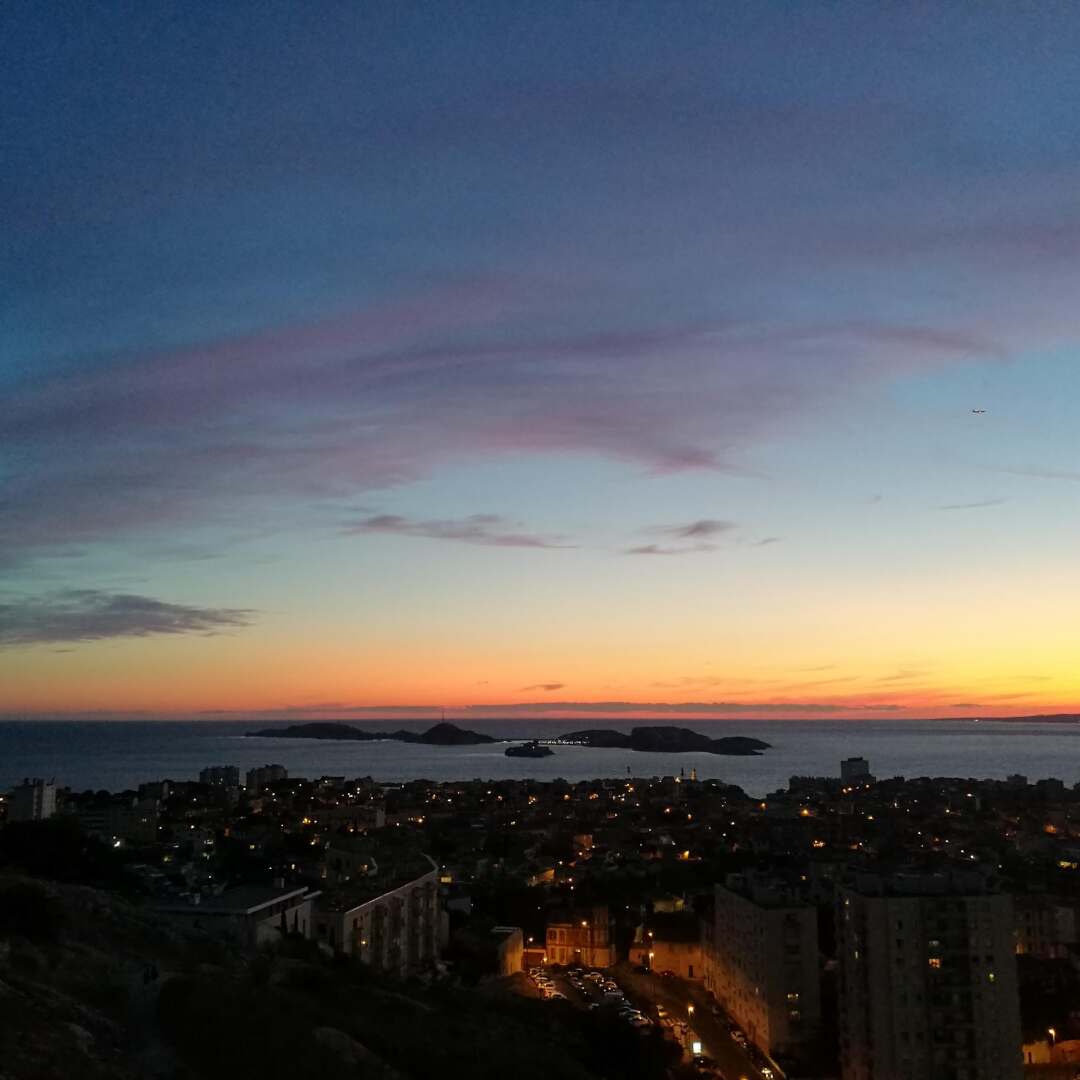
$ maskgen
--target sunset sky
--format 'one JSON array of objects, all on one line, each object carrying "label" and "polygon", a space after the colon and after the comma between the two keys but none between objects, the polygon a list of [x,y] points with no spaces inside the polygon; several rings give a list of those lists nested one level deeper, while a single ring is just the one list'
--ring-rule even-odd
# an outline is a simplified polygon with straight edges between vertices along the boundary
[{"label": "sunset sky", "polygon": [[777,717],[977,716],[1080,710],[1080,11],[1076,4],[506,3],[164,2],[11,4],[0,13],[0,713],[345,715]]}]

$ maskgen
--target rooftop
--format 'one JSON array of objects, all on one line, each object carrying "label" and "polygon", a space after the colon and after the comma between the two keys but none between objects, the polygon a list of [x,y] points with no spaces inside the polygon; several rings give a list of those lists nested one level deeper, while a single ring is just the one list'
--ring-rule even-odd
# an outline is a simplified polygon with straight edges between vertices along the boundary
[{"label": "rooftop", "polygon": [[[256,885],[243,885],[227,890],[219,895],[205,898],[196,903],[176,903],[168,902],[158,905],[158,910],[170,912],[197,910],[209,914],[251,914],[262,908],[294,897],[298,898],[308,893],[306,886],[284,888]],[[311,897],[319,894],[311,892]]]},{"label": "rooftop", "polygon": [[327,910],[346,911],[360,906],[438,870],[437,864],[422,852],[409,855],[398,855],[392,860],[380,864],[376,872],[345,884],[327,889],[322,895],[321,907]]}]

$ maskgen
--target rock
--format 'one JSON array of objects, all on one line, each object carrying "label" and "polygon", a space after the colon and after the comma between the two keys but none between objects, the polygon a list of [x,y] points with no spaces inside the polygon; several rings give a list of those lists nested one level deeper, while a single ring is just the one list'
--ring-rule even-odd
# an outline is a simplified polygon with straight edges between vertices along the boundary
[{"label": "rock", "polygon": [[75,1023],[69,1022],[65,1025],[73,1035],[79,1050],[90,1057],[94,1052],[95,1039],[92,1033],[86,1029]]},{"label": "rock", "polygon": [[350,1067],[365,1066],[365,1075],[369,1075],[373,1072],[390,1080],[401,1076],[379,1057],[345,1032],[332,1027],[319,1027],[313,1032],[316,1043],[333,1054]]}]

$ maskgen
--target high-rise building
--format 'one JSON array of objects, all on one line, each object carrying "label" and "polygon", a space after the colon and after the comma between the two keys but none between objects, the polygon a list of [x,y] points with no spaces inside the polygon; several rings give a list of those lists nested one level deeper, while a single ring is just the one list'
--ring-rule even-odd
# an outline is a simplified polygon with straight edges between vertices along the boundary
[{"label": "high-rise building", "polygon": [[54,780],[26,779],[14,788],[9,805],[8,820],[12,822],[41,820],[53,817],[56,812],[56,798],[57,788]]},{"label": "high-rise building", "polygon": [[840,1048],[843,1080],[1018,1080],[1021,1076],[1021,1039],[1011,897],[990,891],[979,874],[860,875],[851,886],[838,890],[837,947],[840,984]]},{"label": "high-rise building", "polygon": [[240,776],[238,766],[211,766],[201,770],[199,778],[201,783],[215,786],[240,787]]},{"label": "high-rise building", "polygon": [[757,1046],[773,1055],[796,1052],[816,1037],[820,1023],[820,981],[816,908],[802,900],[796,892],[778,879],[750,874],[729,875],[724,885],[715,886],[715,921],[705,936],[705,985]]},{"label": "high-rise building", "polygon": [[842,760],[841,765],[841,780],[846,783],[865,783],[873,780],[867,759],[860,757],[853,757]]},{"label": "high-rise building", "polygon": [[257,794],[268,784],[288,778],[287,768],[276,764],[268,764],[261,767],[248,770],[246,776],[246,786],[249,792]]}]

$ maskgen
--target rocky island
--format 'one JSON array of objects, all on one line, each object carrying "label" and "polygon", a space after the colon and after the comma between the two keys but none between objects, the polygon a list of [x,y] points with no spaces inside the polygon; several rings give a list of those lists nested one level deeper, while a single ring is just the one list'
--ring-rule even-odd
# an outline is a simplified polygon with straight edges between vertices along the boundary
[{"label": "rocky island", "polygon": [[576,732],[563,737],[564,742],[602,748],[623,748],[637,751],[670,753],[700,752],[723,755],[755,756],[770,748],[770,744],[754,738],[739,736],[712,738],[684,728],[661,725],[646,727],[636,727],[628,734],[610,729],[593,729]]},{"label": "rocky island", "polygon": [[366,731],[348,724],[336,722],[311,722],[287,727],[283,729],[269,728],[247,733],[249,737],[338,740],[355,741],[394,741],[441,746],[455,746],[485,744],[501,741],[489,736],[458,727],[448,722],[440,722],[423,732],[398,731]]},{"label": "rocky island", "polygon": [[[404,731],[369,731],[341,722],[320,721],[294,725],[284,728],[268,728],[247,733],[249,737],[338,740],[347,741],[391,741],[438,746],[465,746],[514,741],[515,745],[506,750],[507,756],[546,757],[552,752],[536,739],[527,740],[521,746],[518,739],[511,740],[482,734],[443,721],[422,732]],[[608,729],[588,729],[562,736],[556,742],[593,747],[660,753],[705,753],[736,756],[755,756],[770,748],[770,744],[754,738],[739,736],[712,738],[686,728],[658,725],[633,728],[629,733]]]},{"label": "rocky island", "polygon": [[553,751],[548,747],[534,740],[521,744],[515,744],[508,747],[504,752],[506,756],[511,757],[540,758],[553,755]]}]

